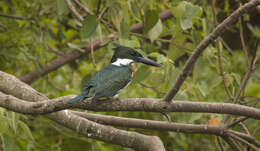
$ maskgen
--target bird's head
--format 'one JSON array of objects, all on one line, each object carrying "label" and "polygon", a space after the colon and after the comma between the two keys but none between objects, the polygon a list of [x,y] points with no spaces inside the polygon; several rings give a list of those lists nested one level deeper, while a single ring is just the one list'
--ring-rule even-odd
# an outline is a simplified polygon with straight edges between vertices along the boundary
[{"label": "bird's head", "polygon": [[112,49],[115,50],[114,54],[112,58],[111,63],[114,65],[121,66],[128,65],[132,63],[142,63],[148,65],[159,67],[162,65],[160,64],[159,64],[152,60],[147,58],[143,57],[139,52],[132,48],[123,46],[116,44],[113,45],[116,47]]}]

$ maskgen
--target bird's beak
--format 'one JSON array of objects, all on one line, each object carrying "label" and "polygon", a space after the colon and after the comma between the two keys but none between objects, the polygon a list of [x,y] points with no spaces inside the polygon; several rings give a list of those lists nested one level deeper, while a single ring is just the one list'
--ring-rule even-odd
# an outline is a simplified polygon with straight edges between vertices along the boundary
[{"label": "bird's beak", "polygon": [[161,67],[161,64],[159,64],[152,60],[147,58],[141,57],[137,57],[136,62],[138,62],[149,65],[159,67]]}]

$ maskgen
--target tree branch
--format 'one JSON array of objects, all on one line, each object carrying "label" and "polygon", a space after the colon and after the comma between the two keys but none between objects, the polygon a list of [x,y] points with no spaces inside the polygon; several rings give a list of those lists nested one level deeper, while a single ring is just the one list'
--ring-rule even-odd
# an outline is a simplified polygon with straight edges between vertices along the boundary
[{"label": "tree branch", "polygon": [[[13,91],[5,91],[11,89],[8,87],[16,84],[11,81],[15,80],[18,81],[15,77],[8,74],[0,71],[0,91],[5,92],[0,94],[0,105],[3,107],[14,110],[14,111],[26,114],[44,114],[54,112],[73,107],[77,108],[86,109],[94,111],[135,111],[158,112],[189,112],[212,113],[228,114],[246,116],[257,119],[260,119],[260,110],[255,108],[236,104],[224,103],[216,103],[198,102],[182,101],[168,102],[162,101],[158,99],[148,98],[139,98],[129,99],[100,101],[96,101],[88,99],[83,100],[76,103],[70,104],[67,102],[71,99],[76,96],[73,95],[57,98],[50,101],[46,98],[45,100],[39,100],[39,102],[25,102],[30,100],[25,99],[26,101],[21,100],[12,96],[5,94],[11,94]],[[27,89],[23,88],[25,90],[18,90],[23,92]]]},{"label": "tree branch", "polygon": [[239,8],[234,12],[220,24],[203,40],[200,43],[195,49],[192,54],[186,62],[182,71],[177,78],[176,82],[172,87],[170,91],[166,94],[163,100],[167,102],[170,102],[177,93],[193,67],[195,64],[198,58],[201,54],[207,47],[212,42],[225,31],[226,27],[230,25],[236,21],[239,17],[247,11],[254,7],[255,7],[260,4],[260,1],[256,0],[252,0],[241,7]]},{"label": "tree branch", "polygon": [[87,137],[104,141],[110,143],[119,145],[132,148],[138,150],[143,151],[141,150],[156,151],[165,151],[165,150],[161,141],[157,136],[148,136],[134,132],[130,132],[122,130],[117,129],[112,127],[105,126],[85,119],[65,111],[61,111],[59,112],[50,114],[47,117],[66,127],[76,131],[78,133]]},{"label": "tree branch", "polygon": [[[77,50],[75,50],[55,59],[54,59],[50,61],[45,65],[43,66],[41,70],[37,70],[37,69],[30,72],[20,78],[22,81],[29,84],[36,80],[40,77],[45,75],[61,67],[66,64],[79,58],[89,53],[91,49],[90,48],[91,44],[87,44],[89,45],[85,47],[85,53],[82,53]],[[138,32],[142,31],[143,27],[143,23],[139,23],[132,25],[130,29],[131,32]],[[159,14],[161,20],[164,20],[172,17],[172,14],[170,10],[166,10]],[[102,41],[101,40],[97,40],[93,42],[93,49],[94,51],[100,48],[102,43]],[[111,36],[107,36],[102,39],[108,39],[115,38],[117,37],[113,35]]]},{"label": "tree branch", "polygon": [[[75,115],[69,112],[63,111],[59,111],[59,112],[48,114],[46,116],[56,122],[79,133],[80,134],[90,138],[92,138],[119,145],[132,148],[137,150],[160,151],[165,151],[165,150],[161,141],[158,137],[154,136],[148,136],[144,135],[134,132],[130,132],[110,127],[105,126],[88,120]],[[15,99],[25,100],[30,101],[29,104],[34,103],[38,103],[35,101],[41,101],[48,100],[48,98],[35,90],[15,77],[6,73],[0,71],[0,90],[6,93],[14,96],[18,98]],[[17,107],[20,108],[22,107]]]},{"label": "tree branch", "polygon": [[101,115],[75,111],[69,111],[79,116],[98,123],[108,125],[124,127],[133,128],[139,128],[153,130],[166,131],[170,131],[186,133],[194,133],[207,134],[221,136],[228,132],[225,127],[216,126],[204,125],[184,124],[180,123],[175,123],[163,121],[161,121],[145,120],[133,118],[126,118],[113,116],[105,115]]},{"label": "tree branch", "polygon": [[150,129],[151,130],[170,131],[186,133],[194,133],[207,134],[219,136],[231,135],[231,134],[243,139],[252,144],[258,147],[260,147],[260,143],[256,141],[254,137],[248,134],[246,134],[239,132],[231,130],[228,130],[227,127],[223,126],[198,125],[190,124],[177,123],[173,123],[162,121],[145,120],[132,118],[127,118],[119,117],[104,115],[100,115],[88,113],[85,112],[71,111],[72,113],[92,121],[103,124],[108,125],[125,127],[134,128]]}]

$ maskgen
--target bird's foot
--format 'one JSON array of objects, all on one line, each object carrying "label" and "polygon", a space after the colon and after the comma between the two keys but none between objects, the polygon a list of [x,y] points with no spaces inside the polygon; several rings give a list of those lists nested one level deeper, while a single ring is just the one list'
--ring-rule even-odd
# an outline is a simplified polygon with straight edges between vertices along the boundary
[{"label": "bird's foot", "polygon": [[119,101],[120,99],[118,95],[115,95],[115,96],[110,99],[114,101]]}]

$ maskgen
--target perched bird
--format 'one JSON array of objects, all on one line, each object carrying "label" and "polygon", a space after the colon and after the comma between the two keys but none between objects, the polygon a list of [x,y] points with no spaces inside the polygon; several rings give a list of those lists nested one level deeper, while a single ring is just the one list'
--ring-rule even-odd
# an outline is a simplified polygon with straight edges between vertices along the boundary
[{"label": "perched bird", "polygon": [[135,63],[141,63],[153,66],[160,67],[161,65],[150,59],[146,58],[145,58],[138,52],[134,49],[129,47],[122,46],[117,44],[115,44],[115,48],[113,48],[114,52],[114,54],[111,60],[111,64],[108,65],[108,66],[96,73],[96,75],[90,80],[87,83],[84,87],[83,92],[78,96],[70,100],[69,103],[73,103],[81,100],[85,98],[91,98],[95,100],[105,97],[108,98],[115,96],[120,90],[127,86],[134,76],[134,69],[132,64]]}]

